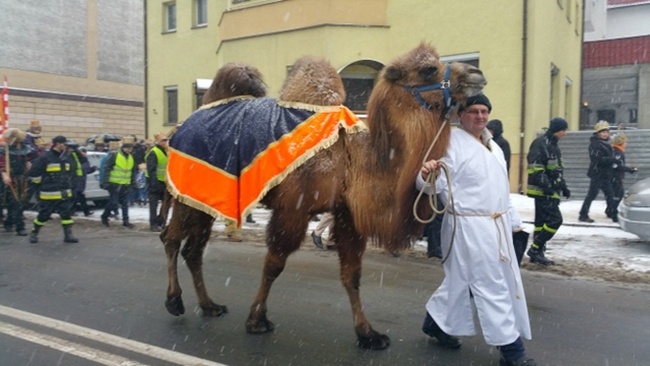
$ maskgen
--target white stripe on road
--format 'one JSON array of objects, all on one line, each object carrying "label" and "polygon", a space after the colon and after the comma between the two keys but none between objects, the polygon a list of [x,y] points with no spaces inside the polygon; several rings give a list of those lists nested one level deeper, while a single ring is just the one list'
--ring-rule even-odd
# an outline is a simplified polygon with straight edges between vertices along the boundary
[{"label": "white stripe on road", "polygon": [[0,332],[5,334],[63,352],[75,356],[89,360],[102,365],[113,366],[119,365],[122,366],[145,366],[143,364],[131,361],[123,357],[105,352],[73,342],[52,336],[39,333],[25,328],[2,322],[0,322]]},{"label": "white stripe on road", "polygon": [[147,344],[124,338],[96,330],[79,326],[61,321],[45,317],[0,305],[0,315],[6,316],[70,334],[83,337],[91,340],[134,352],[164,361],[186,366],[226,366],[226,365],[188,355]]}]

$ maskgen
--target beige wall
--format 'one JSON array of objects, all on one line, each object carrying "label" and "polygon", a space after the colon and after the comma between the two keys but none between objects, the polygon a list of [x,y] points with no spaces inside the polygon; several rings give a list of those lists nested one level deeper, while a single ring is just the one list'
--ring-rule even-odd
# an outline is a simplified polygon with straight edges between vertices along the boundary
[{"label": "beige wall", "polygon": [[[430,0],[332,1],[305,0],[275,1],[260,5],[225,12],[225,4],[212,5],[208,12],[209,24],[205,29],[191,29],[191,4],[178,1],[178,31],[172,34],[162,34],[162,0],[149,2],[149,47],[149,113],[163,107],[164,85],[179,85],[179,119],[184,120],[193,111],[193,92],[191,83],[197,78],[212,78],[218,67],[232,61],[245,62],[256,66],[263,74],[271,96],[276,96],[286,75],[286,68],[298,57],[309,54],[325,57],[338,69],[359,60],[374,60],[384,64],[423,41],[436,46],[441,56],[479,54],[480,66],[489,81],[485,91],[494,106],[491,117],[501,119],[512,150],[511,183],[513,191],[517,190],[520,180],[525,181],[525,161],[522,176],[519,171],[519,156],[523,158],[532,140],[555,114],[568,118],[571,129],[578,129],[578,119],[580,83],[581,26],[576,27],[577,22],[581,23],[581,0],[562,0],[563,8],[555,1],[528,1],[528,48],[525,84],[522,76],[523,60],[524,1],[484,0],[438,1],[434,7]],[[560,70],[554,113],[550,107],[550,66],[553,62]],[[519,139],[522,115],[522,87],[526,90],[524,142]],[[161,126],[162,116],[150,115],[150,132]],[[573,83],[568,96],[564,87],[565,78],[570,78]],[[572,17],[566,18],[567,6],[572,7]]]}]

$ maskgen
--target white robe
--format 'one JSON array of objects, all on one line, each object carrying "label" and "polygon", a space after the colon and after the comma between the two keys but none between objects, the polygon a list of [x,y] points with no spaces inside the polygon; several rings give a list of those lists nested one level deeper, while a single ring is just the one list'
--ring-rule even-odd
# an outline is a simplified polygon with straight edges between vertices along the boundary
[{"label": "white robe", "polygon": [[[512,241],[512,230],[521,226],[521,219],[510,201],[509,182],[503,153],[486,130],[482,136],[483,144],[465,130],[459,128],[452,131],[448,150],[441,160],[449,167],[454,205],[444,216],[441,235],[443,255],[447,254],[452,238],[455,217],[455,234],[450,255],[444,265],[445,277],[441,285],[434,293],[426,305],[427,310],[439,326],[448,334],[458,336],[468,336],[477,334],[472,314],[476,311],[486,344],[499,346],[512,343],[520,336],[531,340],[530,325],[523,286]],[[436,180],[436,191],[441,194],[443,202],[448,202],[450,193],[444,171]],[[418,173],[417,188],[430,191],[422,179]],[[474,300],[470,299],[470,289]]]}]

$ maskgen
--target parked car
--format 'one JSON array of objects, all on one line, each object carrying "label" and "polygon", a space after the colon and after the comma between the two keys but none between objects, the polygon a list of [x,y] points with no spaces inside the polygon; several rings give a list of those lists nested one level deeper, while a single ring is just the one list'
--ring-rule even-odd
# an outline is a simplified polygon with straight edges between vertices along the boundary
[{"label": "parked car", "polygon": [[87,175],[85,195],[88,201],[92,201],[96,206],[101,207],[107,203],[109,199],[109,192],[100,188],[99,173],[100,163],[103,157],[108,154],[104,152],[92,151],[87,151],[87,158],[90,164],[97,167],[96,171]]},{"label": "parked car", "polygon": [[650,240],[650,178],[646,178],[633,184],[619,205],[619,212],[618,217],[621,228],[625,231],[636,235],[645,240]]}]

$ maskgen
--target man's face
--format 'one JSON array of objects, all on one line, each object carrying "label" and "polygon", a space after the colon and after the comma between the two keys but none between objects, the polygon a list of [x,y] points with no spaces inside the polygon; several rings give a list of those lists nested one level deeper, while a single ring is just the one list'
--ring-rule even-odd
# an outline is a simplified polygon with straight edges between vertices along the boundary
[{"label": "man's face", "polygon": [[566,136],[567,134],[567,130],[560,130],[562,131],[555,132],[553,135],[559,140]]},{"label": "man's face", "polygon": [[66,150],[66,145],[63,143],[54,143],[52,147],[54,150],[59,152],[60,153]]},{"label": "man's face", "polygon": [[609,138],[610,132],[609,130],[605,130],[598,132],[598,137],[603,140],[607,140]]},{"label": "man's face", "polygon": [[480,104],[476,104],[467,107],[460,113],[459,117],[461,125],[469,132],[478,138],[482,132],[484,130],[489,119],[489,111],[487,106]]}]

